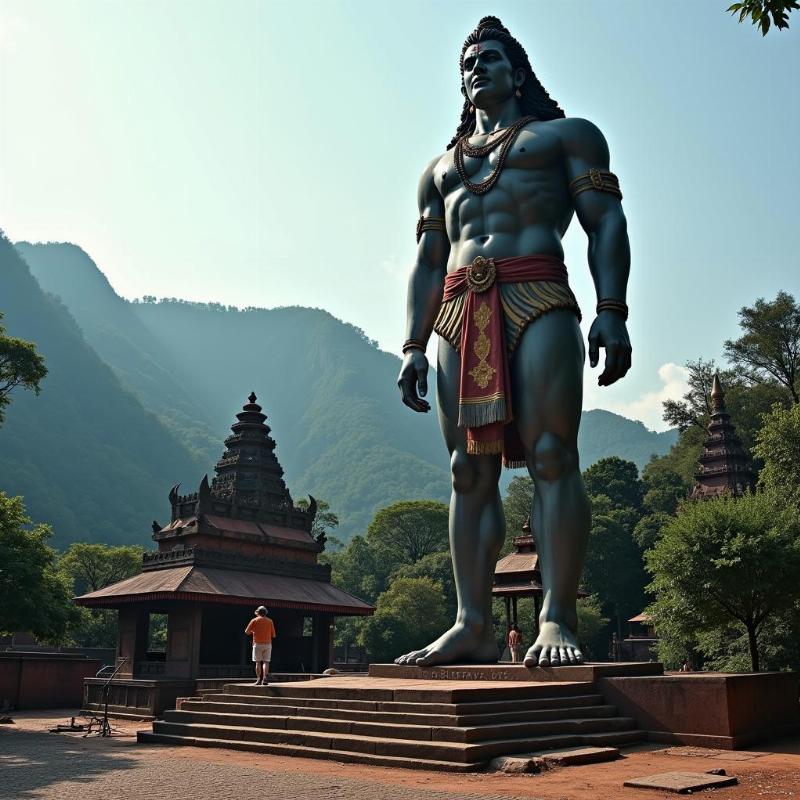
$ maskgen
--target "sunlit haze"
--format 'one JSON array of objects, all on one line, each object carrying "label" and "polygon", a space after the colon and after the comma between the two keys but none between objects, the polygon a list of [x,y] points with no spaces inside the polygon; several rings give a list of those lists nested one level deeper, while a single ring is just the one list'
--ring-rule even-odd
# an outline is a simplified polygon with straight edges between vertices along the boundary
[{"label": "sunlit haze", "polygon": [[[587,370],[585,408],[605,407],[661,430],[660,403],[684,392],[683,362],[701,355],[719,358],[724,339],[737,335],[737,309],[781,289],[800,294],[796,231],[800,151],[797,147],[800,24],[765,37],[725,13],[728,0],[503,2],[366,2],[124,1],[0,0],[0,225],[12,241],[69,241],[84,247],[122,297],[175,297],[243,306],[313,305],[360,327],[384,349],[398,354],[404,335],[406,277],[415,252],[416,186],[421,169],[453,136],[460,110],[458,58],[462,41],[483,14],[496,14],[526,48],[539,79],[568,114],[592,119],[605,133],[623,192],[633,252],[629,302],[635,367],[623,382],[605,390],[596,387],[596,371]],[[596,300],[586,264],[586,237],[575,220],[566,242],[566,259],[588,330]]]}]

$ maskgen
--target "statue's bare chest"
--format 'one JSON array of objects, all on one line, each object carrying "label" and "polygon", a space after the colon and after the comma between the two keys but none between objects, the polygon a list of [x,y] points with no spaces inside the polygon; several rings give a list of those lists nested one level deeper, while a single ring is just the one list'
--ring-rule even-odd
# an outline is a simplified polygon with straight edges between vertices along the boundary
[{"label": "statue's bare chest", "polygon": [[[508,184],[512,181],[522,185],[543,180],[551,180],[560,175],[563,153],[560,140],[554,133],[540,127],[538,131],[526,129],[520,132],[506,154],[498,183]],[[434,177],[439,191],[445,199],[455,192],[460,194],[463,186],[455,164],[454,153],[451,149],[437,163]],[[502,152],[502,145],[483,158],[464,157],[464,171],[469,181],[478,183],[488,178],[496,168]],[[470,141],[475,146],[483,144],[487,137],[476,137]]]}]

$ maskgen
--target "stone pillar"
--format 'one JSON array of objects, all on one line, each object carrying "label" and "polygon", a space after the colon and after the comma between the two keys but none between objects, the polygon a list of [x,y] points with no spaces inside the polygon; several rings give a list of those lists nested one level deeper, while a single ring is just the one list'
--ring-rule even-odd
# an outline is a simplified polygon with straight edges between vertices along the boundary
[{"label": "stone pillar", "polygon": [[202,622],[202,611],[199,605],[186,603],[170,610],[168,616],[167,646],[165,670],[165,675],[171,677],[197,678],[199,670],[200,645]]},{"label": "stone pillar", "polygon": [[314,614],[313,618],[312,641],[312,656],[311,671],[315,673],[322,672],[330,666],[331,660],[331,654],[332,638],[331,634],[332,622],[332,617],[328,614]]},{"label": "stone pillar", "polygon": [[122,666],[117,674],[121,677],[130,677],[134,675],[135,664],[146,659],[149,631],[149,613],[147,609],[132,604],[120,607],[118,617],[118,636],[116,666]]}]

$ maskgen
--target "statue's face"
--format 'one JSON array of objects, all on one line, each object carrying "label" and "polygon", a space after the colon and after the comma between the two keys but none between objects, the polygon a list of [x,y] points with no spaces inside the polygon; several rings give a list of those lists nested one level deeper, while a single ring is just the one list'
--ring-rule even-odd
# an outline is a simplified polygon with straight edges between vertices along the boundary
[{"label": "statue's face", "polygon": [[463,68],[463,85],[470,102],[477,108],[483,108],[508,99],[513,95],[517,86],[515,82],[515,72],[500,41],[488,40],[468,47],[464,55]]}]

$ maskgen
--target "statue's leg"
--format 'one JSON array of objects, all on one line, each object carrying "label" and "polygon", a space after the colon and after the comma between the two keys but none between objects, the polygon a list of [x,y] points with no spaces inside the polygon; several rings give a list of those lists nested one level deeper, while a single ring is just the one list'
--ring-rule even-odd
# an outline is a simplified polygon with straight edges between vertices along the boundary
[{"label": "statue's leg", "polygon": [[532,526],[540,559],[543,593],[538,637],[523,661],[528,667],[578,663],[583,660],[576,637],[577,626],[576,599],[590,527],[590,509],[579,466],[577,437],[581,414],[584,353],[582,336],[575,316],[567,310],[555,310],[544,315],[530,325],[524,333],[513,358],[512,371],[514,413],[525,450],[528,468],[535,485]]},{"label": "statue's leg", "polygon": [[449,521],[450,545],[458,602],[458,610],[454,625],[427,647],[396,658],[396,663],[424,666],[457,663],[494,663],[499,659],[499,653],[493,626],[491,589],[495,564],[504,539],[505,522],[498,487],[501,466],[500,455],[467,455],[465,431],[457,426],[460,356],[445,340],[440,339],[437,378],[437,399],[441,426],[450,455],[452,487]]}]

